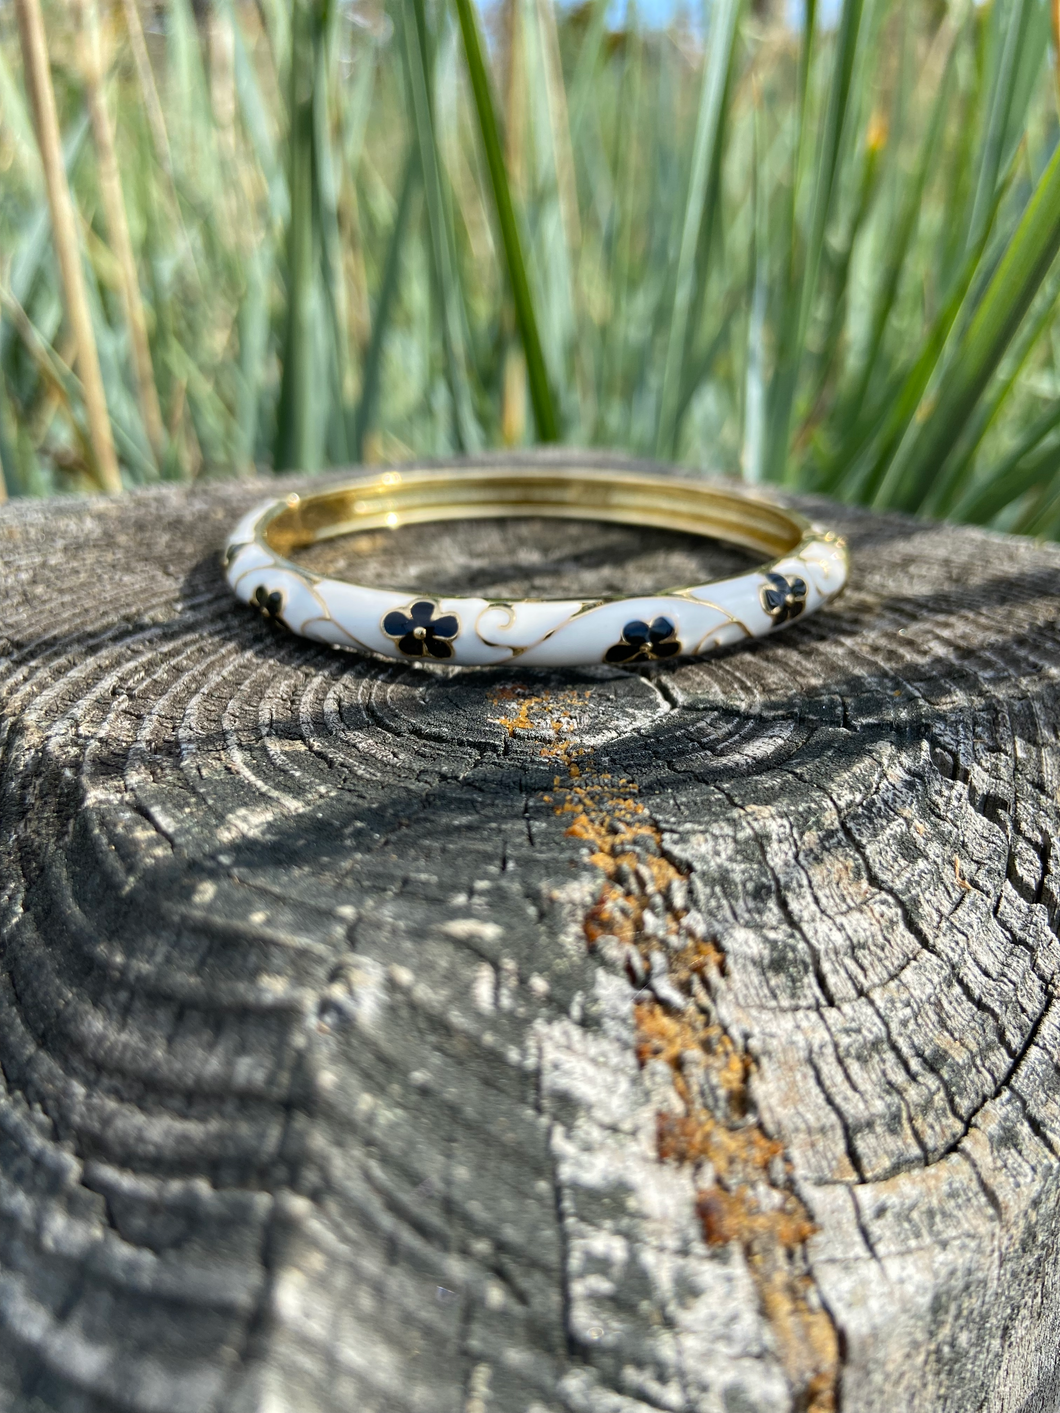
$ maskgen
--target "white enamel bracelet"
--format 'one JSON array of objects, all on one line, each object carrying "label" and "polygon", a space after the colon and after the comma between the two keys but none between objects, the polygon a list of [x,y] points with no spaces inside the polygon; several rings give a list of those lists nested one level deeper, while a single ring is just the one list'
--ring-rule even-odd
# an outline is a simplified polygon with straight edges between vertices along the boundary
[{"label": "white enamel bracelet", "polygon": [[[629,665],[702,653],[787,626],[833,599],[846,583],[848,563],[844,541],[791,511],[760,498],[686,478],[572,468],[475,468],[390,471],[309,494],[270,501],[243,516],[228,539],[224,559],[228,581],[237,596],[305,638],[397,659],[485,667],[519,660],[520,665],[578,666],[604,662]],[[761,568],[725,579],[625,598],[495,600],[376,589],[322,576],[285,558],[296,549],[327,538],[417,522],[512,516],[596,519],[693,533],[733,543],[767,557]]]}]

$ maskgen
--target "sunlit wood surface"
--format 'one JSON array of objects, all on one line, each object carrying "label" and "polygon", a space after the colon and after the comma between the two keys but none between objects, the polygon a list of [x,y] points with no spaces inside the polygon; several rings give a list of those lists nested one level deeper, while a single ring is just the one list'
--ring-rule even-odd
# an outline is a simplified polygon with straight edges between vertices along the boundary
[{"label": "sunlit wood surface", "polygon": [[[291,638],[231,599],[217,557],[233,519],[280,481],[154,490],[128,499],[12,503],[0,510],[0,1406],[15,1413],[642,1413],[951,1413],[1051,1411],[1059,1401],[1060,1111],[1056,840],[1060,832],[1060,548],[814,506],[853,546],[852,586],[832,609],[780,636],[698,662],[566,672],[422,670],[331,651]],[[586,524],[459,522],[309,550],[374,582],[503,596],[692,582],[691,566],[730,570],[742,557],[681,536]]]}]

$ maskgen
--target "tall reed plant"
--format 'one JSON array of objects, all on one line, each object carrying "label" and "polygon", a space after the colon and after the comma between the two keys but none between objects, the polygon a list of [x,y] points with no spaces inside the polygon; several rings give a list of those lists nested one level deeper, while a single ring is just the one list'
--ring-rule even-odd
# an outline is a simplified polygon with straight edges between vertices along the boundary
[{"label": "tall reed plant", "polygon": [[[8,7],[0,9],[0,462],[11,494],[99,487],[99,409],[78,370],[83,344],[73,290],[79,272],[107,417],[124,484],[403,458],[549,440],[610,447],[871,504],[1060,537],[1060,385],[1057,366],[1060,221],[1056,51],[1047,0],[843,0],[827,21],[810,0],[796,21],[781,0],[710,0],[661,27],[608,0],[557,9],[551,0],[496,0],[485,12],[468,0],[236,0],[43,3],[56,132],[42,143],[30,54]],[[74,218],[62,242],[54,240],[54,191],[65,184]]]}]

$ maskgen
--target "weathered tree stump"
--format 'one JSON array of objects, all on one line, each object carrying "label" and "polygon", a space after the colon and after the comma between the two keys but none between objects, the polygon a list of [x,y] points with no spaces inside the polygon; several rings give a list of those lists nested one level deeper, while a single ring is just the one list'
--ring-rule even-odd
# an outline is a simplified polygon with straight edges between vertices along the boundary
[{"label": "weathered tree stump", "polygon": [[[780,636],[698,662],[560,672],[431,670],[367,660],[288,637],[232,600],[217,564],[225,529],[264,492],[260,482],[103,500],[11,504],[0,513],[3,740],[0,770],[0,1409],[65,1413],[640,1413],[884,1413],[1054,1410],[1059,1400],[1060,1114],[1057,906],[1060,549],[830,508],[853,546],[853,585],[832,610]],[[409,529],[307,553],[353,560],[362,580],[497,595],[690,582],[735,556],[681,536],[575,524],[515,522]]]}]

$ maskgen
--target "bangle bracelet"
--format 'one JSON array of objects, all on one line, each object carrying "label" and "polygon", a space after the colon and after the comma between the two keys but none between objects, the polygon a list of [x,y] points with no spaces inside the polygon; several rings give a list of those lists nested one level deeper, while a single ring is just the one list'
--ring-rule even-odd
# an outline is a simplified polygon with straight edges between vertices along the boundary
[{"label": "bangle bracelet", "polygon": [[[224,560],[228,581],[237,596],[296,633],[321,642],[399,659],[482,666],[511,662],[539,666],[628,665],[701,653],[789,625],[837,595],[847,579],[845,542],[789,510],[756,497],[690,479],[633,472],[553,468],[480,468],[392,471],[300,496],[272,501],[245,514],[228,539]],[[443,597],[367,587],[319,575],[285,558],[293,551],[326,538],[419,522],[512,516],[594,519],[689,532],[729,542],[764,555],[768,561],[759,569],[726,579],[630,597],[499,600],[476,597]]]}]

